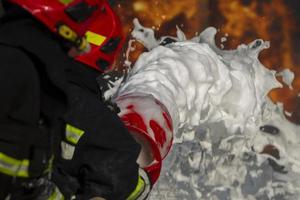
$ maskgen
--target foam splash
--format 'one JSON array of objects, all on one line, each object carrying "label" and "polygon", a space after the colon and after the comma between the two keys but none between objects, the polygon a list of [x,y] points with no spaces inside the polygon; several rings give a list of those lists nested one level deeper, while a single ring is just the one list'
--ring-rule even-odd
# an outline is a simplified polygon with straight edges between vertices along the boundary
[{"label": "foam splash", "polygon": [[284,83],[288,86],[290,90],[293,90],[293,88],[292,84],[294,80],[295,76],[294,72],[293,72],[289,69],[285,69],[281,71],[282,72],[277,73],[277,76],[282,76],[282,79]]},{"label": "foam splash", "polygon": [[[177,37],[163,37],[157,40],[152,29],[143,27],[138,21],[134,20],[135,29],[132,33],[133,37],[142,42],[150,51],[142,54],[115,95],[146,94],[151,94],[166,106],[172,118],[175,131],[175,143],[170,155],[166,159],[160,180],[149,199],[212,199],[216,200],[265,199],[299,199],[300,189],[300,134],[300,128],[286,120],[281,104],[274,104],[267,96],[270,90],[283,86],[275,78],[277,72],[265,68],[258,59],[259,52],[269,47],[269,43],[259,39],[247,45],[242,44],[236,50],[224,51],[218,48],[215,44],[216,29],[211,27],[206,29],[197,37],[187,40],[183,32],[177,27]],[[287,84],[292,85],[291,72],[285,75]]]}]

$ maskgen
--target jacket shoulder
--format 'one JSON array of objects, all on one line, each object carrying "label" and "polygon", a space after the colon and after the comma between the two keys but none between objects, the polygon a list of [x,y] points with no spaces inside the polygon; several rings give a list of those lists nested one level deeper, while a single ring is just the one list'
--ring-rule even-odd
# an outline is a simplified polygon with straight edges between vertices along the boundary
[{"label": "jacket shoulder", "polygon": [[0,67],[1,73],[2,75],[7,74],[12,74],[16,76],[17,74],[24,75],[33,70],[33,64],[30,58],[20,49],[6,45],[0,44],[0,63],[1,63]]},{"label": "jacket shoulder", "polygon": [[[25,124],[33,124],[38,121],[39,111],[40,83],[38,74],[34,67],[34,66],[29,57],[27,57],[26,53],[19,49],[12,47],[8,46],[0,45],[0,97],[0,120],[6,119],[4,120],[16,121],[21,122]],[[16,127],[18,125],[13,125]]]}]

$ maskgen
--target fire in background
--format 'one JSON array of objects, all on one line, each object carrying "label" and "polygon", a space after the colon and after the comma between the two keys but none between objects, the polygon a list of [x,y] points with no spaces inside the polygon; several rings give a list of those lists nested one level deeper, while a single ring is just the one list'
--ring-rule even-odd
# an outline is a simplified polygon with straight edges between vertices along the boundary
[{"label": "fire in background", "polygon": [[[226,49],[236,48],[240,43],[248,43],[256,39],[260,38],[271,42],[271,48],[262,52],[260,59],[265,66],[280,71],[285,68],[289,68],[294,72],[296,77],[293,85],[294,91],[289,90],[287,86],[281,89],[277,89],[271,92],[270,96],[275,101],[283,102],[287,111],[292,112],[292,116],[288,118],[296,123],[300,123],[300,97],[297,96],[300,91],[300,11],[300,1],[296,0],[282,1],[284,0],[185,0],[181,1],[167,0],[134,0],[130,1],[120,0],[116,5],[116,10],[121,17],[124,27],[124,32],[128,35],[132,28],[132,21],[135,17],[139,19],[143,25],[155,29],[158,37],[165,35],[175,35],[176,31],[176,25],[182,29],[186,34],[189,39],[209,26],[215,26],[219,31],[217,37],[217,42]],[[136,51],[131,54],[131,61],[135,61],[140,53],[144,50],[141,45],[135,44]],[[227,40],[221,43],[221,38],[228,35]]]}]

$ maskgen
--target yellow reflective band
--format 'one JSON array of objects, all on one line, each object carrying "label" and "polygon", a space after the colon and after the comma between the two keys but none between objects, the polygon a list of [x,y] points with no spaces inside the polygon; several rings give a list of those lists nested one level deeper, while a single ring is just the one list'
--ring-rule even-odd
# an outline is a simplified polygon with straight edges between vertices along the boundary
[{"label": "yellow reflective band", "polygon": [[61,193],[57,187],[56,187],[52,194],[51,195],[47,200],[64,200],[64,197]]},{"label": "yellow reflective band", "polygon": [[142,194],[145,189],[145,182],[141,176],[139,176],[137,185],[135,189],[131,194],[126,200],[135,200]]},{"label": "yellow reflective band", "polygon": [[5,154],[0,152],[0,172],[10,176],[25,177],[29,177],[28,170],[29,164],[29,160],[26,159],[22,160],[18,160],[9,156],[5,155]]},{"label": "yellow reflective band", "polygon": [[86,39],[88,42],[97,46],[99,46],[105,41],[106,37],[90,31],[87,31],[85,35],[86,35]]},{"label": "yellow reflective band", "polygon": [[60,2],[64,4],[68,4],[72,2],[74,0],[59,0]]},{"label": "yellow reflective band", "polygon": [[66,140],[71,143],[75,145],[76,145],[84,133],[84,131],[69,124],[67,124],[66,127]]}]

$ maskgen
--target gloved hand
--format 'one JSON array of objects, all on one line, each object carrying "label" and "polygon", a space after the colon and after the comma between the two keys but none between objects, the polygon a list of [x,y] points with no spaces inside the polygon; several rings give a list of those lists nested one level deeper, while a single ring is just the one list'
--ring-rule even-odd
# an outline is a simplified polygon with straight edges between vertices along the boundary
[{"label": "gloved hand", "polygon": [[[136,188],[135,189],[126,200],[145,200],[148,196],[152,188],[149,178],[146,172],[141,168],[139,170],[139,176]],[[104,198],[100,197],[94,197],[89,200],[105,200]]]},{"label": "gloved hand", "polygon": [[18,200],[22,199],[41,200],[63,200],[64,198],[62,194],[61,194],[59,190],[54,183],[49,180],[47,176],[39,178],[30,180],[17,180],[15,181],[15,185],[12,189],[12,193],[8,195],[5,199],[8,200]]}]

